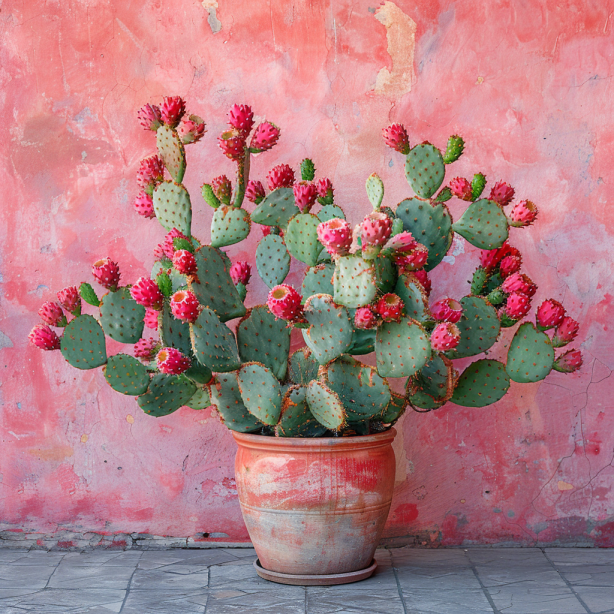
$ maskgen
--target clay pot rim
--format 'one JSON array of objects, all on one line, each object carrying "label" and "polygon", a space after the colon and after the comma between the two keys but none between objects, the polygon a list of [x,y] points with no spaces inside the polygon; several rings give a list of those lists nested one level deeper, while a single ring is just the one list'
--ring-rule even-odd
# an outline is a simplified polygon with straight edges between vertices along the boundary
[{"label": "clay pot rim", "polygon": [[297,438],[289,437],[275,437],[231,431],[233,437],[240,446],[257,449],[291,450],[296,453],[302,451],[313,453],[314,448],[324,448],[328,451],[335,452],[342,452],[346,450],[355,450],[363,448],[375,448],[388,445],[394,440],[397,432],[395,428],[391,428],[385,432],[366,436]]}]

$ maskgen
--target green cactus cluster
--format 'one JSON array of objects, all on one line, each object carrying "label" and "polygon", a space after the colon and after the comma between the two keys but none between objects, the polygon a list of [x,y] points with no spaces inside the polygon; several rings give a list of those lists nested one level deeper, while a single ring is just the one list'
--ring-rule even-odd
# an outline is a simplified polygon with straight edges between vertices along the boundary
[{"label": "green cactus cluster", "polygon": [[[454,134],[443,152],[427,141],[405,150],[405,176],[413,192],[395,207],[386,204],[383,180],[373,172],[366,180],[366,197],[387,235],[379,242],[364,244],[369,240],[361,224],[352,234],[330,184],[318,175],[310,158],[300,162],[301,185],[313,185],[311,201],[300,200],[287,176],[266,193],[250,181],[250,154],[264,151],[273,145],[253,141],[248,145],[244,126],[252,120],[246,108],[234,108],[249,117],[240,129],[233,125],[220,141],[226,154],[238,166],[234,188],[224,176],[201,186],[204,201],[213,208],[209,245],[192,236],[192,199],[182,182],[186,171],[185,144],[197,142],[201,136],[185,136],[176,123],[155,125],[158,157],[170,179],[159,178],[145,189],[152,199],[152,215],[169,234],[157,252],[151,276],[161,295],[153,314],[137,301],[132,286],[107,285],[101,298],[89,283],[80,284],[80,298],[99,314],[82,314],[78,306],[69,310],[72,314],[57,344],[67,362],[78,369],[102,367],[107,384],[120,393],[137,397],[138,405],[150,416],[164,417],[186,405],[195,411],[211,408],[232,431],[296,437],[368,435],[391,427],[410,407],[419,413],[440,408],[448,402],[477,409],[498,402],[508,391],[511,381],[526,384],[544,379],[553,368],[564,371],[554,349],[566,344],[559,334],[554,345],[544,324],[521,323],[510,342],[506,363],[488,357],[472,361],[460,374],[454,361],[489,352],[500,338],[501,329],[517,325],[521,317],[511,307],[510,267],[518,265],[520,254],[507,243],[511,221],[504,208],[505,184],[482,197],[487,177],[477,172],[471,181],[459,179],[444,185],[446,171],[465,151],[464,139]],[[259,241],[254,260],[260,279],[271,292],[284,284],[294,260],[305,267],[292,318],[274,313],[270,295],[268,304],[246,307],[248,277],[237,278],[224,248],[242,242],[253,231],[255,222],[267,230]],[[481,251],[481,263],[470,281],[469,294],[459,301],[460,315],[446,315],[438,305],[430,304],[428,274],[444,260],[456,234]],[[179,292],[195,297],[199,306],[193,319],[177,317],[172,298]],[[344,245],[337,250],[319,232],[336,219],[347,232]],[[181,367],[163,367],[156,353],[160,347],[177,351]],[[434,341],[443,321],[456,335],[453,346],[440,348]],[[135,357],[123,352],[108,356],[105,337],[134,348]],[[455,222],[447,204],[455,196],[470,203]],[[188,272],[172,258],[179,250],[189,255],[195,265]],[[300,330],[305,346],[291,353],[291,329]],[[393,391],[389,378],[401,378],[404,394]],[[145,323],[154,328],[154,338],[145,337]],[[251,212],[243,205],[246,197],[254,203]],[[356,356],[371,354],[364,364]],[[423,255],[419,266],[411,259]]]}]

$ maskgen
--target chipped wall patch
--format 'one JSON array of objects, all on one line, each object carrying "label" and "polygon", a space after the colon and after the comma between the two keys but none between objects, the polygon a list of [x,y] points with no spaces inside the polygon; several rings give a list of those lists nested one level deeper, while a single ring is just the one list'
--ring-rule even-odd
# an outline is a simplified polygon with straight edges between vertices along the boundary
[{"label": "chipped wall patch", "polygon": [[202,0],[203,7],[207,10],[208,14],[208,18],[207,20],[213,34],[217,33],[221,30],[222,26],[221,22],[218,18],[216,12],[218,5],[217,0]]}]

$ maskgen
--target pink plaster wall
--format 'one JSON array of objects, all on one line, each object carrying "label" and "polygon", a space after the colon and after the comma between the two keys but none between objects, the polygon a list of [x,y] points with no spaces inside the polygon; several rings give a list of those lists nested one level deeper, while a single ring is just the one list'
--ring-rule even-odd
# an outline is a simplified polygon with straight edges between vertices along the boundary
[{"label": "pink plaster wall", "polygon": [[[0,1],[0,140],[2,172],[1,310],[0,529],[42,533],[58,531],[136,532],[175,536],[223,532],[231,542],[247,539],[234,490],[232,437],[207,411],[182,410],[162,420],[145,416],[132,400],[112,392],[99,371],[80,373],[67,366],[59,353],[45,354],[25,344],[41,301],[54,298],[52,291],[88,278],[91,262],[107,255],[121,262],[125,282],[134,282],[153,263],[150,248],[164,236],[160,225],[136,217],[130,204],[137,190],[133,178],[140,159],[153,152],[153,139],[134,122],[137,108],[168,93],[186,96],[191,110],[207,118],[209,134],[201,144],[189,148],[187,182],[196,204],[196,235],[207,241],[210,212],[197,194],[202,181],[232,169],[214,144],[229,105],[241,101],[284,128],[280,146],[255,160],[253,173],[261,179],[273,164],[312,155],[318,168],[334,180],[337,196],[355,224],[369,208],[363,188],[366,177],[376,169],[386,182],[386,201],[393,205],[409,194],[399,158],[383,146],[380,131],[390,121],[404,121],[414,142],[428,139],[442,147],[451,133],[463,133],[469,145],[451,175],[470,175],[479,170],[514,184],[519,197],[533,199],[542,210],[538,226],[529,231],[512,231],[512,242],[525,253],[526,272],[541,285],[536,302],[550,296],[562,300],[580,323],[586,367],[575,375],[554,374],[537,385],[514,385],[505,400],[483,410],[451,406],[429,414],[404,417],[397,442],[398,480],[387,536],[415,536],[420,544],[575,542],[614,546],[614,412],[612,310],[612,209],[607,196],[614,181],[611,59],[614,53],[613,1],[402,1],[379,7],[366,1],[112,0]],[[466,294],[477,251],[461,239],[434,275],[434,297]],[[227,249],[232,258],[253,255],[255,237],[244,246]],[[266,294],[262,282],[254,281],[249,301],[260,302]],[[451,206],[455,216],[463,210],[458,202]]]}]

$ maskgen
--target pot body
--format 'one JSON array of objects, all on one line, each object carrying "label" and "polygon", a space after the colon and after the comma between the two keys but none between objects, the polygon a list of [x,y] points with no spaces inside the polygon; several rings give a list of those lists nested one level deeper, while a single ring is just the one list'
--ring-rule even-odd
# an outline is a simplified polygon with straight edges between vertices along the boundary
[{"label": "pot body", "polygon": [[347,573],[367,568],[371,563],[388,515],[392,499],[396,462],[391,444],[397,431],[392,430],[371,436],[328,438],[278,438],[232,432],[238,446],[235,465],[235,475],[241,508],[248,531],[262,566],[268,570],[281,573],[314,575]]}]

